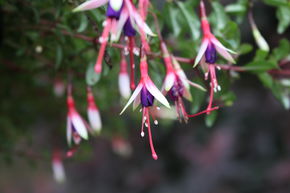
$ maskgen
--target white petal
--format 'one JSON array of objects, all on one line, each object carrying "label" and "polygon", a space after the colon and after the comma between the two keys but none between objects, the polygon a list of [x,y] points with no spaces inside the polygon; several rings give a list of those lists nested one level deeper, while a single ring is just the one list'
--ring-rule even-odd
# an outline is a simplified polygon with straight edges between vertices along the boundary
[{"label": "white petal", "polygon": [[233,58],[227,51],[227,50],[221,48],[217,46],[216,45],[216,49],[219,54],[227,60],[232,63],[236,63],[235,62]]},{"label": "white petal", "polygon": [[117,37],[117,20],[112,20],[110,33],[111,35],[110,41],[113,42],[117,41],[118,40]]},{"label": "white petal", "polygon": [[141,83],[139,83],[132,95],[127,103],[123,109],[120,114],[121,115],[127,108],[135,99],[138,95],[143,87],[143,84]]},{"label": "white petal", "polygon": [[130,81],[129,77],[127,73],[120,73],[119,76],[119,82],[118,80],[119,85],[119,89],[120,93],[123,98],[127,99],[129,98],[131,93],[130,86]]},{"label": "white petal", "polygon": [[113,9],[116,11],[119,11],[120,10],[123,3],[123,0],[110,0],[110,5],[112,8]]},{"label": "white petal", "polygon": [[170,108],[170,106],[167,100],[164,96],[158,89],[151,80],[151,79],[148,78],[145,83],[145,85],[147,89],[154,97],[157,100],[162,104],[168,108]]},{"label": "white petal", "polygon": [[194,87],[203,91],[206,91],[206,89],[200,85],[189,80],[187,80],[190,85]]},{"label": "white petal", "polygon": [[88,111],[88,117],[90,124],[92,128],[95,132],[100,132],[101,128],[102,128],[102,124],[100,114],[98,110],[97,109],[93,109],[89,108]]},{"label": "white petal", "polygon": [[77,112],[74,112],[71,117],[72,122],[74,127],[76,131],[82,138],[87,139],[88,139],[88,133],[84,123],[80,116]]},{"label": "white petal", "polygon": [[134,16],[133,14],[134,19],[136,22],[136,23],[140,29],[141,29],[147,34],[151,36],[155,36],[157,35],[153,33],[149,26],[145,23],[140,15],[135,11],[134,12]]},{"label": "white petal", "polygon": [[71,146],[72,134],[72,123],[68,115],[67,120],[67,127],[66,131],[67,137],[67,142],[69,146]]},{"label": "white petal", "polygon": [[227,51],[233,54],[237,54],[237,53],[227,48],[221,44],[219,40],[217,40],[214,36],[213,38],[212,36],[211,41],[215,46]]},{"label": "white petal", "polygon": [[192,101],[192,96],[189,89],[185,88],[183,94],[183,95],[187,100]]},{"label": "white petal", "polygon": [[206,38],[202,40],[202,43],[197,56],[196,57],[195,62],[193,67],[194,67],[198,64],[205,52],[209,43],[209,40]]},{"label": "white petal", "polygon": [[133,103],[133,110],[134,110],[140,105],[141,101],[140,96],[140,92],[135,99]]},{"label": "white petal", "polygon": [[116,39],[118,40],[121,34],[123,28],[126,22],[129,17],[129,15],[128,11],[126,7],[125,6],[122,10],[121,15],[120,13],[120,17],[117,24],[116,31]]},{"label": "white petal", "polygon": [[107,3],[110,0],[90,0],[88,1],[87,1],[83,3],[74,9],[73,12],[83,11],[97,8]]},{"label": "white petal", "polygon": [[164,87],[166,91],[169,91],[172,87],[174,83],[175,79],[175,74],[173,73],[168,73],[165,78],[164,83]]},{"label": "white petal", "polygon": [[53,160],[52,165],[53,172],[54,178],[58,183],[62,183],[64,182],[66,178],[64,168],[62,162],[59,160]]},{"label": "white petal", "polygon": [[190,88],[188,87],[190,87],[188,82],[187,81],[188,79],[186,75],[182,69],[178,69],[177,71],[176,69],[176,72],[184,87],[188,89]]},{"label": "white petal", "polygon": [[[134,8],[132,5],[130,0],[125,0],[126,7],[127,7],[129,12],[130,18],[130,19],[135,21],[139,28],[143,30],[145,33],[151,36],[156,36],[148,26],[143,20],[142,18]],[[134,22],[131,22],[132,26],[134,26]]]}]

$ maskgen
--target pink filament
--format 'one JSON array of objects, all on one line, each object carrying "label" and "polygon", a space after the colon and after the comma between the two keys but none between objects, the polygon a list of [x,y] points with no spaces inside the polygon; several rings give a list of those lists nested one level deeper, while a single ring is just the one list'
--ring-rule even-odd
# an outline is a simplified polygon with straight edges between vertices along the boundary
[{"label": "pink filament", "polygon": [[[149,113],[149,109],[146,107],[144,107],[143,110],[143,115],[145,115],[146,119],[146,121],[145,121],[147,125],[148,131],[149,142],[152,155],[152,157],[155,161],[156,160],[158,159],[158,155],[156,153],[153,142],[152,137],[150,122]],[[143,124],[143,122],[141,123]],[[142,126],[143,129],[143,125]],[[144,116],[143,117],[144,119]]]},{"label": "pink filament", "polygon": [[207,109],[208,110],[209,110],[207,113],[207,114],[211,114],[209,113],[211,112],[210,109],[212,109],[212,105],[214,94],[214,88],[217,87],[217,81],[215,71],[215,66],[213,65],[209,65],[209,71],[211,79],[210,92],[210,96],[209,103]]}]

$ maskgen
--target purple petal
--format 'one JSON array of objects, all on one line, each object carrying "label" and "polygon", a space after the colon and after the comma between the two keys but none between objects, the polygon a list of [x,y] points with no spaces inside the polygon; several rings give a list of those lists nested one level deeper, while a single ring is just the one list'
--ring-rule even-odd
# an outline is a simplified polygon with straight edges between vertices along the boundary
[{"label": "purple petal", "polygon": [[140,95],[142,107],[148,107],[153,105],[154,101],[154,96],[145,88],[147,87],[143,87],[141,91],[141,94]]},{"label": "purple petal", "polygon": [[125,36],[132,37],[132,36],[136,36],[136,31],[133,27],[130,21],[130,19],[127,19],[127,20],[123,28]]}]

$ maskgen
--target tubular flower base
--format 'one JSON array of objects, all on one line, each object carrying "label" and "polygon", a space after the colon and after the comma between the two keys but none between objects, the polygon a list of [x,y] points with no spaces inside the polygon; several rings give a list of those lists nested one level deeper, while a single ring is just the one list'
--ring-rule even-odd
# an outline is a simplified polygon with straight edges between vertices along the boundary
[{"label": "tubular flower base", "polygon": [[[170,108],[170,106],[167,100],[160,91],[159,91],[150,78],[148,74],[148,66],[145,55],[142,55],[140,63],[141,79],[139,83],[128,102],[123,109],[120,114],[122,114],[130,104],[134,101],[133,108],[135,109],[140,103],[142,107],[142,114],[143,112],[142,121],[141,136],[143,137],[145,136],[144,129],[144,124],[146,128],[147,126],[150,146],[153,159],[157,160],[159,158],[158,157],[155,150],[153,142],[152,137],[150,122],[150,109],[153,105],[154,101],[155,98],[166,107]],[[158,124],[158,123],[156,119],[153,123]]]},{"label": "tubular flower base", "polygon": [[127,70],[127,64],[126,59],[123,53],[124,52],[121,52],[121,56],[120,69],[118,82],[119,84],[119,91],[120,93],[123,98],[127,99],[129,98],[131,93],[130,88],[130,81],[129,76]]}]

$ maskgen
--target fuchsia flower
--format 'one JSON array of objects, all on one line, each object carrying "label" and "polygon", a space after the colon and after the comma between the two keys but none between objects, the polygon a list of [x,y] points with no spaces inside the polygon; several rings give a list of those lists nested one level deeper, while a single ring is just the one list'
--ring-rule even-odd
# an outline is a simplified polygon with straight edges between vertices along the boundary
[{"label": "fuchsia flower", "polygon": [[88,87],[87,90],[87,100],[88,104],[87,113],[89,122],[93,133],[100,133],[102,127],[101,116],[100,118],[100,113],[97,106],[96,105],[92,91],[90,87]]},{"label": "fuchsia flower", "polygon": [[[96,73],[100,73],[102,69],[102,62],[106,46],[109,38],[109,34],[111,33],[111,40],[114,41],[118,40],[122,30],[124,28],[125,32],[130,26],[131,23],[132,29],[135,28],[144,33],[141,33],[141,36],[145,36],[145,33],[149,35],[154,36],[151,30],[148,26],[142,19],[132,2],[129,0],[90,0],[85,2],[73,10],[76,11],[81,11],[93,9],[97,8],[107,3],[108,3],[107,13],[106,14],[107,18],[104,23],[104,27],[102,35],[99,39],[101,45],[96,63],[95,68]],[[146,39],[145,37],[141,39]],[[141,42],[144,43],[146,42]]]},{"label": "fuchsia flower", "polygon": [[78,145],[80,143],[81,139],[81,138],[86,139],[88,139],[88,135],[87,128],[85,123],[75,108],[75,105],[74,100],[71,94],[71,87],[70,85],[68,89],[67,104],[68,109],[67,120],[67,141],[70,146],[71,146],[72,140],[73,138],[74,143]]},{"label": "fuchsia flower", "polygon": [[163,58],[166,68],[166,76],[165,76],[163,88],[164,88],[166,94],[168,94],[171,100],[174,101],[177,114],[179,121],[183,118],[185,122],[187,122],[189,117],[194,117],[203,113],[211,111],[217,109],[216,107],[201,112],[193,115],[189,115],[186,111],[184,104],[182,99],[183,97],[190,101],[192,100],[192,97],[190,91],[190,85],[204,91],[206,90],[201,86],[187,79],[186,75],[178,63],[173,56],[171,56],[165,44],[162,41],[161,45],[161,49],[163,54]]},{"label": "fuchsia flower", "polygon": [[218,82],[216,78],[215,68],[216,66],[214,65],[217,59],[217,52],[223,57],[231,63],[235,63],[234,59],[233,58],[230,54],[230,53],[235,54],[235,52],[223,46],[220,42],[211,32],[209,23],[207,19],[205,8],[203,1],[201,0],[200,3],[201,25],[203,33],[203,37],[201,46],[197,56],[195,60],[194,67],[199,63],[201,64],[202,68],[206,71],[205,75],[205,79],[209,78],[208,77],[208,74],[210,74],[211,82],[210,100],[209,102],[208,109],[211,109],[213,98],[213,92],[217,92],[217,91],[221,90],[221,88],[218,84]]},{"label": "fuchsia flower", "polygon": [[119,79],[118,84],[119,82],[119,89],[120,93],[123,98],[127,99],[129,98],[131,93],[130,88],[130,83],[129,76],[127,70],[127,64],[126,59],[122,51],[121,53],[121,61],[120,66]]},{"label": "fuchsia flower", "polygon": [[63,183],[65,181],[66,177],[64,167],[63,165],[61,153],[57,150],[55,150],[53,151],[52,160],[52,167],[54,179],[59,183]]},{"label": "fuchsia flower", "polygon": [[[144,137],[144,124],[148,129],[148,134],[151,151],[153,159],[157,160],[159,158],[158,157],[155,151],[153,143],[152,138],[150,123],[150,109],[153,105],[154,101],[155,98],[166,107],[170,108],[170,106],[167,100],[154,84],[148,74],[148,65],[146,60],[146,56],[144,53],[141,57],[140,65],[141,79],[135,90],[130,98],[128,102],[120,113],[121,115],[134,100],[133,108],[135,109],[140,103],[142,107],[142,114],[143,112],[142,121],[141,136]],[[153,123],[158,124],[158,123],[156,119]]]}]

